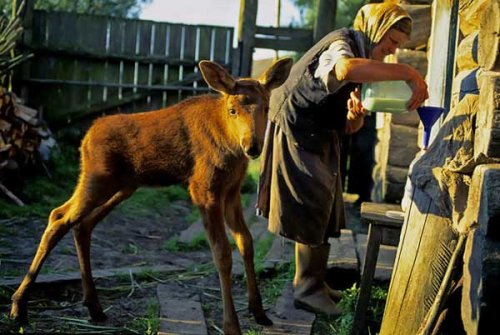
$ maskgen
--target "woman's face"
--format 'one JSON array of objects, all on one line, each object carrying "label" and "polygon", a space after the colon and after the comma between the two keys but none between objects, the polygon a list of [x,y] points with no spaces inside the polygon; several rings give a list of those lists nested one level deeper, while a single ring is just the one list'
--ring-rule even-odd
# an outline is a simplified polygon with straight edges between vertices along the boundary
[{"label": "woman's face", "polygon": [[379,61],[383,61],[384,57],[390,54],[394,54],[397,48],[399,48],[402,44],[408,40],[408,35],[398,30],[392,28],[387,31],[379,42],[372,48],[371,58]]}]

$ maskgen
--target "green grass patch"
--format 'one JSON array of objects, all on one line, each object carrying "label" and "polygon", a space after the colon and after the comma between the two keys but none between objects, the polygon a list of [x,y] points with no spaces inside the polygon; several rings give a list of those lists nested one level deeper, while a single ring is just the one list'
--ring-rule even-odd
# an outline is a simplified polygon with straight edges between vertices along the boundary
[{"label": "green grass patch", "polygon": [[[79,168],[78,149],[65,145],[60,145],[53,150],[53,155],[51,160],[47,165],[52,177],[51,179],[45,174],[29,176],[25,181],[23,189],[18,195],[27,205],[22,207],[15,204],[9,199],[4,197],[0,198],[0,206],[2,210],[0,217],[10,218],[15,217],[29,216],[34,217],[47,217],[52,209],[61,205],[70,197],[76,184]],[[20,190],[13,190],[16,194]]]},{"label": "green grass patch", "polygon": [[201,218],[201,214],[198,208],[197,207],[193,207],[191,212],[186,216],[186,221],[191,224],[197,221]]},{"label": "green grass patch", "polygon": [[209,244],[204,233],[200,233],[194,237],[189,243],[182,243],[178,241],[179,237],[176,235],[170,238],[164,243],[163,248],[168,251],[174,252],[189,251],[204,250],[209,248]]},{"label": "green grass patch", "polygon": [[148,301],[148,305],[144,316],[136,319],[131,323],[130,328],[137,331],[141,334],[152,335],[157,334],[159,327],[159,302],[153,298]]},{"label": "green grass patch", "polygon": [[244,194],[253,194],[256,192],[258,184],[259,177],[259,173],[260,165],[259,160],[250,160],[246,175],[241,188],[241,193]]},{"label": "green grass patch", "polygon": [[177,185],[167,187],[151,188],[140,188],[127,200],[117,206],[117,210],[121,213],[125,215],[134,217],[138,216],[142,216],[150,213],[156,211],[159,216],[160,212],[167,204],[177,200],[189,200],[189,196],[186,187]]},{"label": "green grass patch", "polygon": [[261,292],[262,296],[266,306],[274,306],[278,298],[282,295],[284,286],[288,282],[292,282],[294,277],[295,267],[294,262],[288,262],[279,265],[276,269],[276,276],[273,277],[265,281],[265,284],[260,284]]},{"label": "green grass patch", "polygon": [[[342,311],[342,315],[335,319],[319,314],[313,328],[313,334],[336,335],[349,335],[351,331],[355,313],[355,308],[357,297],[359,293],[359,289],[355,283],[352,287],[342,291],[342,298],[338,305]],[[371,298],[368,306],[366,318],[366,326],[368,329],[368,333],[375,334],[379,331],[387,296],[387,287],[377,286],[372,286],[371,293]]]},{"label": "green grass patch", "polygon": [[254,250],[254,260],[256,275],[259,276],[264,272],[264,259],[266,255],[269,251],[276,236],[269,234],[267,236],[259,240],[257,244],[255,245]]}]

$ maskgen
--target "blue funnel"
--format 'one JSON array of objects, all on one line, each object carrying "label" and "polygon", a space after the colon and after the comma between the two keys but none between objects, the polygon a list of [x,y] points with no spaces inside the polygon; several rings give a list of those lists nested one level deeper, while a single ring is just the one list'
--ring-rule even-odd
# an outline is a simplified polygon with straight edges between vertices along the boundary
[{"label": "blue funnel", "polygon": [[417,111],[422,122],[424,126],[423,141],[423,148],[425,149],[428,147],[431,129],[434,124],[444,111],[445,109],[441,107],[425,106],[417,107]]}]

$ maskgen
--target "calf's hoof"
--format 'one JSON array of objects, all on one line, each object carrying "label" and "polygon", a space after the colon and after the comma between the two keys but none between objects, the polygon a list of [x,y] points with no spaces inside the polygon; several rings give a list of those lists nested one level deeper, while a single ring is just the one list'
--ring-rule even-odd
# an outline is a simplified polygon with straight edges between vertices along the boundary
[{"label": "calf's hoof", "polygon": [[260,312],[262,313],[253,313],[254,318],[257,324],[265,326],[269,326],[273,325],[273,324],[272,320],[268,318],[264,312]]},{"label": "calf's hoof", "polygon": [[91,311],[90,316],[92,320],[92,321],[99,322],[103,322],[107,320],[107,316],[104,312],[100,311],[102,312],[92,312]]},{"label": "calf's hoof", "polygon": [[224,335],[242,335],[241,330],[239,326],[239,324],[234,325],[232,324],[224,324],[223,329]]},{"label": "calf's hoof", "polygon": [[14,320],[20,324],[27,324],[28,320],[27,308],[27,304],[22,302],[17,301],[13,301],[10,313],[10,319]]},{"label": "calf's hoof", "polygon": [[102,308],[99,303],[90,303],[83,301],[83,305],[87,307],[92,321],[98,322],[102,322],[107,320],[107,315],[103,312]]}]

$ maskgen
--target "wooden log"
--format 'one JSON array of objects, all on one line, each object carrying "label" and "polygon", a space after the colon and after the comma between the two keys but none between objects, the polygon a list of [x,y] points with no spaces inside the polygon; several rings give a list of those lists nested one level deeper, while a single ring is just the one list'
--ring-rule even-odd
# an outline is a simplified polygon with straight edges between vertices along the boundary
[{"label": "wooden log", "polygon": [[481,16],[479,35],[478,64],[486,70],[500,70],[499,44],[500,42],[500,0],[491,0]]},{"label": "wooden log", "polygon": [[430,35],[431,25],[431,5],[404,5],[403,3],[402,7],[408,12],[411,17],[413,22],[412,27],[412,31],[411,38],[406,42],[402,46],[402,48],[413,49],[425,49]]},{"label": "wooden log", "polygon": [[395,125],[390,125],[390,138],[387,164],[389,165],[401,167],[408,167],[411,162],[414,158],[419,149],[417,144],[418,132],[417,128]]},{"label": "wooden log", "polygon": [[427,55],[425,51],[421,51],[405,49],[397,49],[395,54],[388,56],[386,62],[397,63],[401,63],[408,64],[417,69],[417,70],[424,78],[427,71],[428,60],[427,62]]},{"label": "wooden log", "polygon": [[[372,197],[374,201],[400,202],[404,193],[404,186],[406,179],[396,182],[393,175],[390,176],[391,181],[388,180],[388,169],[398,168],[407,169],[419,150],[418,143],[418,128],[404,125],[391,124],[391,120],[395,115],[384,113],[383,118],[384,125],[377,132],[378,142],[375,148],[375,153],[376,165],[372,174],[374,182],[374,187],[372,191]],[[398,121],[406,121],[410,124],[409,120],[405,120],[400,115]],[[413,114],[406,117],[413,117]],[[398,179],[402,179],[400,175]]]},{"label": "wooden log", "polygon": [[463,39],[460,43],[457,49],[456,60],[458,71],[470,70],[478,67],[478,30],[472,32]]},{"label": "wooden log", "polygon": [[476,161],[484,162],[500,159],[500,72],[484,72],[480,77],[480,86],[479,109],[481,112],[477,114],[475,138],[474,139],[474,157]]},{"label": "wooden log", "polygon": [[500,164],[485,164],[477,167],[474,171],[469,193],[468,202],[476,204],[467,208],[466,215],[460,228],[465,231],[472,228],[469,234],[464,255],[462,300],[461,305],[461,313],[465,331],[469,334],[479,334],[481,329],[494,329],[490,327],[496,323],[496,318],[500,305],[500,241],[500,232],[496,226],[497,219],[500,215],[500,194],[498,190],[500,186]]},{"label": "wooden log", "polygon": [[386,169],[386,180],[393,183],[406,183],[406,181],[408,174],[408,168],[404,167],[400,167],[388,165]]},{"label": "wooden log", "polygon": [[450,110],[456,107],[461,100],[468,94],[479,95],[479,87],[478,76],[481,76],[483,70],[478,67],[473,69],[459,72],[453,81],[452,88],[451,100],[450,105]]},{"label": "wooden log", "polygon": [[406,113],[392,114],[390,120],[392,124],[397,125],[406,126],[414,128],[418,127],[420,123],[420,119],[417,112],[408,112]]},{"label": "wooden log", "polygon": [[459,6],[460,30],[465,37],[474,31],[479,29],[480,25],[481,15],[484,11],[490,0],[459,0]]}]

